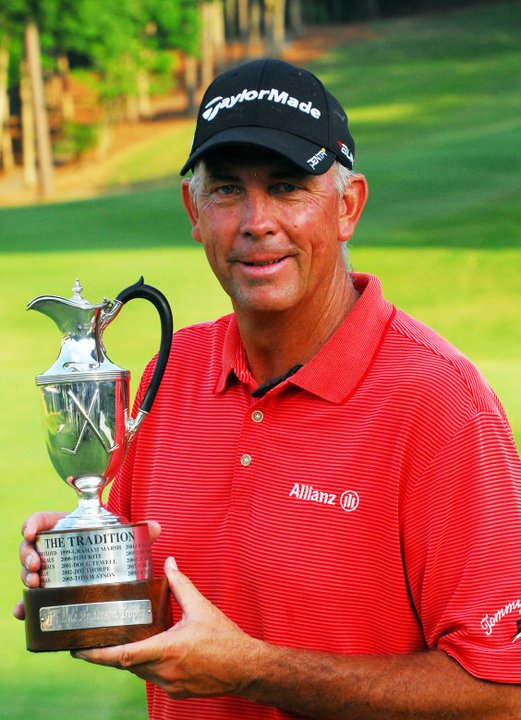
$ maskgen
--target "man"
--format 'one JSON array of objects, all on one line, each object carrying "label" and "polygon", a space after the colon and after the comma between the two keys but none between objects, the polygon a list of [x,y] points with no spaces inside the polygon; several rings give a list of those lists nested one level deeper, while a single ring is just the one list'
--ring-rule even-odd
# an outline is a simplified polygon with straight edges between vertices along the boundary
[{"label": "man", "polygon": [[[172,589],[176,624],[168,631],[140,643],[75,653],[90,662],[124,668],[147,680],[150,718],[230,719],[235,718],[521,718],[521,644],[517,642],[521,597],[521,462],[498,400],[469,361],[437,335],[384,300],[376,277],[348,273],[343,247],[354,232],[368,193],[365,178],[352,172],[354,145],[343,110],[314,75],[276,60],[252,62],[216,78],[203,98],[191,153],[181,173],[195,172],[183,185],[183,197],[195,240],[204,246],[208,261],[233,304],[233,315],[176,332],[168,368],[150,416],[146,419],[110,494],[110,508],[135,520],[153,519],[155,573],[166,572]],[[39,514],[26,521],[21,552],[25,585],[37,587],[39,562],[32,544],[37,530],[53,525],[55,514]]]}]

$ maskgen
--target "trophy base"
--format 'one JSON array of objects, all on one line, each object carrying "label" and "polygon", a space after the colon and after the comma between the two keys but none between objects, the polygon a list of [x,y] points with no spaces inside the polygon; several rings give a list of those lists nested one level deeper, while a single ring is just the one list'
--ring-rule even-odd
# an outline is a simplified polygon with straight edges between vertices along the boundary
[{"label": "trophy base", "polygon": [[69,587],[28,589],[24,591],[26,639],[27,649],[33,652],[57,651],[124,644],[144,639],[168,629],[171,625],[169,587],[167,578],[99,585],[89,585]]}]

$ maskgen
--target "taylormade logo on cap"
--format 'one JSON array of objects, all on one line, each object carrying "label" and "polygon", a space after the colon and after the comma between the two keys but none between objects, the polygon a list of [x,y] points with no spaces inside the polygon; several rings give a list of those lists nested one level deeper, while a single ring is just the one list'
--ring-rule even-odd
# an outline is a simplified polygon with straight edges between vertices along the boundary
[{"label": "taylormade logo on cap", "polygon": [[218,96],[209,101],[205,106],[202,116],[205,120],[210,121],[214,119],[221,109],[231,109],[238,103],[257,101],[269,101],[291,107],[309,115],[315,119],[320,119],[321,115],[321,111],[317,108],[313,106],[311,101],[303,101],[289,95],[288,91],[281,91],[275,88],[258,90],[249,90],[245,88],[241,92],[236,95],[227,97]]}]

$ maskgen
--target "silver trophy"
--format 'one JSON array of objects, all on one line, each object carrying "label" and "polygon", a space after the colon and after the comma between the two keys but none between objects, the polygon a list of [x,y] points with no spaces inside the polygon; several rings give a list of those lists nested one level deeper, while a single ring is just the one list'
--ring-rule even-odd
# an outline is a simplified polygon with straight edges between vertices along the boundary
[{"label": "silver trophy", "polygon": [[[159,386],[169,355],[173,326],[170,308],[164,296],[156,289],[144,284],[142,277],[139,282],[122,291],[112,303],[107,298],[95,306],[82,297],[82,288],[77,280],[70,299],[54,296],[40,296],[29,303],[28,308],[39,311],[53,319],[62,334],[61,350],[55,363],[35,379],[42,398],[49,456],[58,474],[80,496],[77,508],[58,522],[51,530],[40,532],[36,540],[36,547],[41,559],[40,588],[25,591],[27,648],[34,651],[58,650],[117,644],[145,638],[169,627],[168,585],[165,578],[152,579],[148,526],[146,522],[132,523],[109,512],[102,504],[101,493],[121,467],[127,448],[150,409]],[[102,333],[118,314],[125,303],[134,298],[142,298],[154,303],[161,319],[161,345],[151,381],[135,419],[129,414],[129,393],[130,373],[111,362],[105,353]]]}]

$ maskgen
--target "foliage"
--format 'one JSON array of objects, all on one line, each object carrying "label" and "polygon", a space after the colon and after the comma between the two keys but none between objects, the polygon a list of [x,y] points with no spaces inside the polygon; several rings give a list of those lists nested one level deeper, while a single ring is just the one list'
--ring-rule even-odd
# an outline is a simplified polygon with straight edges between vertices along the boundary
[{"label": "foliage", "polygon": [[[194,52],[198,37],[198,3],[194,0],[184,0],[180,2],[166,2],[162,0],[120,0],[116,3],[106,3],[93,0],[4,0],[0,9],[0,39],[8,38],[15,57],[20,60],[25,25],[32,20],[39,29],[44,67],[52,69],[59,55],[68,55],[71,67],[87,67],[96,72],[101,80],[102,96],[109,99],[116,96],[136,94],[136,74],[141,69],[169,71],[171,66],[169,60],[171,50],[180,49],[186,52]],[[13,62],[12,66],[17,75],[11,77],[11,84],[19,81],[19,62]]]},{"label": "foliage", "polygon": [[67,162],[71,160],[78,160],[89,150],[95,146],[99,135],[99,130],[97,126],[92,124],[79,123],[72,121],[67,121],[62,125],[60,136],[53,144],[53,155],[56,162]]},{"label": "foliage", "polygon": [[4,0],[0,5],[0,45],[4,45],[8,50],[10,55],[9,74],[9,86],[19,83],[21,61],[23,54],[23,24],[25,0]]}]

